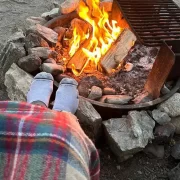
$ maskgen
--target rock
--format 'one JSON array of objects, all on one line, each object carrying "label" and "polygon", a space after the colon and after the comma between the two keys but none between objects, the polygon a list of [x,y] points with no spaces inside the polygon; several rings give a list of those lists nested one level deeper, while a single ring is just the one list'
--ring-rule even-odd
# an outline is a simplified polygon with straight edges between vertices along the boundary
[{"label": "rock", "polygon": [[56,64],[47,63],[43,63],[42,66],[42,71],[45,72],[50,73],[54,76],[58,76],[56,75],[61,74],[64,72],[64,67],[60,65]]},{"label": "rock", "polygon": [[58,41],[61,42],[65,34],[66,30],[66,28],[62,27],[57,27],[53,29],[58,35]]},{"label": "rock", "polygon": [[161,94],[164,95],[168,94],[170,91],[166,86],[165,84],[161,89]]},{"label": "rock", "polygon": [[112,8],[113,0],[104,0],[100,2],[100,6],[102,10],[103,9],[107,12],[111,12],[112,10]]},{"label": "rock", "polygon": [[121,105],[128,104],[128,102],[133,98],[131,96],[123,95],[105,95],[107,96],[103,96],[100,100],[100,102],[102,102],[112,104],[117,104]]},{"label": "rock", "polygon": [[67,78],[71,78],[71,77],[64,74],[60,74],[54,77],[55,81],[59,82],[57,83],[61,82],[62,79]]},{"label": "rock", "polygon": [[4,77],[5,73],[6,73],[13,63],[17,63],[18,60],[26,55],[25,49],[24,48],[24,44],[19,43],[7,42],[2,50],[2,53],[0,55],[0,78],[1,82],[4,82]]},{"label": "rock", "polygon": [[47,59],[43,62],[45,63],[49,63],[56,64],[56,61],[52,58],[48,58],[50,59]]},{"label": "rock", "polygon": [[159,105],[158,109],[162,111],[167,113],[170,117],[175,117],[180,116],[180,93],[176,93],[166,101]]},{"label": "rock", "polygon": [[85,132],[90,139],[94,141],[97,140],[98,136],[99,136],[101,127],[102,119],[98,112],[96,111],[92,105],[92,104],[85,100],[81,98],[80,98],[78,110],[77,109],[76,115],[79,120],[79,122]]},{"label": "rock", "polygon": [[162,145],[152,144],[148,144],[144,150],[145,153],[151,156],[152,154],[153,157],[157,157],[158,158],[163,159],[165,154],[164,146]]},{"label": "rock", "polygon": [[173,118],[172,119],[172,123],[175,127],[175,133],[179,135],[180,135],[180,116]]},{"label": "rock", "polygon": [[51,12],[46,12],[41,15],[41,17],[47,20],[49,20],[56,17],[60,15],[59,8],[55,8],[50,11]]},{"label": "rock", "polygon": [[132,63],[128,63],[124,66],[125,70],[125,71],[129,72],[130,71],[133,69],[134,65]]},{"label": "rock", "polygon": [[31,72],[38,70],[42,62],[42,60],[37,56],[33,54],[26,56],[20,59],[19,58],[18,65],[19,67],[25,71],[30,73]]},{"label": "rock", "polygon": [[103,94],[106,95],[115,95],[116,93],[115,89],[111,88],[104,88],[103,90]]},{"label": "rock", "polygon": [[166,124],[162,126],[157,126],[155,129],[154,133],[155,137],[155,141],[159,144],[169,143],[171,139],[174,135],[175,131],[175,126],[171,123],[167,123],[169,124]]},{"label": "rock", "polygon": [[104,121],[103,123],[105,127],[106,136],[108,141],[108,143],[111,149],[118,158],[119,161],[123,161],[126,160],[131,157],[136,153],[143,150],[143,148],[145,148],[149,141],[153,140],[153,129],[155,125],[155,123],[148,114],[144,111],[139,112],[137,111],[132,111],[130,112],[129,113],[128,118],[123,118],[111,119],[107,121]]},{"label": "rock", "polygon": [[101,81],[95,76],[87,76],[83,78],[82,79],[79,84],[78,88],[79,92],[80,95],[87,98],[89,94],[89,90],[93,87],[91,86],[96,86],[102,88],[103,88],[103,85]]},{"label": "rock", "polygon": [[13,34],[13,35],[9,37],[7,43],[13,42],[14,43],[18,43],[23,45],[25,41],[25,36],[22,30],[21,29],[17,29],[19,30]]},{"label": "rock", "polygon": [[40,47],[49,47],[48,43],[42,38],[39,36],[35,34],[31,33],[26,37],[25,42],[25,47],[27,51],[29,48]]},{"label": "rock", "polygon": [[154,120],[150,117],[146,111],[129,111],[128,115],[128,119],[130,119],[132,131],[135,137],[139,137],[143,138],[141,136],[143,135],[144,140],[148,145],[148,139],[152,139],[154,138],[153,131],[154,126],[155,128],[155,124]]},{"label": "rock", "polygon": [[57,45],[56,44],[58,41],[58,34],[54,31],[51,29],[46,27],[39,24],[38,24],[34,26],[33,26],[29,29],[28,29],[26,33],[27,33],[27,35],[31,33],[32,33],[36,34],[40,36],[44,39],[49,43],[53,45]]},{"label": "rock", "polygon": [[180,180],[180,162],[177,166],[168,173],[169,180]]},{"label": "rock", "polygon": [[38,24],[43,25],[47,23],[47,20],[43,19],[45,18],[39,17],[34,17],[32,16],[26,19],[26,20],[29,24],[31,26],[37,25]]},{"label": "rock", "polygon": [[79,0],[65,0],[65,2],[61,3],[60,6],[60,12],[63,14],[68,14],[76,10],[79,4]]},{"label": "rock", "polygon": [[11,100],[14,101],[26,101],[26,97],[30,87],[33,80],[33,77],[21,69],[14,63],[10,68],[5,75],[5,85],[7,88],[8,95]]},{"label": "rock", "polygon": [[47,59],[53,57],[51,58],[56,58],[57,56],[57,52],[50,49],[51,48],[45,47],[35,47],[37,48],[32,48],[28,49],[28,54],[33,54],[43,59]]},{"label": "rock", "polygon": [[93,86],[91,89],[91,91],[88,97],[90,99],[94,100],[98,99],[102,97],[102,89],[96,86]]},{"label": "rock", "polygon": [[176,160],[180,160],[180,142],[178,142],[173,146],[171,154],[173,158],[174,157]]},{"label": "rock", "polygon": [[152,111],[152,116],[155,121],[159,124],[162,125],[166,124],[171,121],[171,119],[168,115],[167,113],[163,112],[162,112],[159,110],[156,109]]}]

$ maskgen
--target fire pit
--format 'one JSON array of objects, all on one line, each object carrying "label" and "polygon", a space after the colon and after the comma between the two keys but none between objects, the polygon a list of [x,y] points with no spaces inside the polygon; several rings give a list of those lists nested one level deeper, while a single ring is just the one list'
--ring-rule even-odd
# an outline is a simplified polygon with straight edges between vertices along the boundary
[{"label": "fire pit", "polygon": [[[54,85],[54,93],[51,99],[51,106],[53,102],[55,93],[60,81],[66,77],[74,78],[79,82],[80,102],[76,115],[82,128],[89,137],[95,142],[99,139],[100,135],[107,138],[106,141],[113,152],[117,157],[119,161],[124,161],[141,151],[146,147],[145,152],[153,150],[156,157],[156,147],[164,151],[164,145],[162,148],[161,140],[169,142],[175,132],[179,135],[180,98],[180,94],[176,93],[180,87],[180,73],[179,69],[180,65],[180,40],[177,32],[176,36],[168,36],[171,29],[174,34],[176,30],[166,25],[165,36],[163,34],[163,27],[171,16],[171,12],[167,17],[168,9],[175,9],[177,13],[180,10],[169,0],[157,0],[151,1],[132,0],[127,3],[127,0],[119,1],[113,1],[107,0],[102,2],[87,0],[86,1],[72,0],[73,7],[65,2],[50,12],[42,14],[42,17],[32,17],[27,19],[33,24],[24,33],[20,31],[16,33],[7,41],[0,57],[0,63],[1,73],[5,75],[5,84],[7,88],[8,94],[11,100],[25,101],[27,93],[34,76],[39,72],[44,71],[52,74],[55,80]],[[152,12],[152,17],[158,17],[158,11],[166,15],[161,18],[156,18],[154,22],[141,21],[141,18],[147,20],[146,14]],[[159,19],[160,29],[146,28],[146,24],[150,25],[157,26]],[[139,9],[145,16],[137,16],[135,9]],[[177,17],[172,15],[174,19],[171,24],[180,23]],[[138,27],[142,25],[143,33]],[[131,12],[133,6],[135,12]],[[153,140],[153,144],[147,144]],[[103,125],[104,131],[100,130]],[[163,153],[158,157],[163,157]],[[134,19],[138,21],[135,24]],[[135,17],[130,16],[135,14]]]},{"label": "fire pit", "polygon": [[[126,0],[119,4],[118,1],[109,1],[99,2],[99,0],[87,2],[80,0],[75,11],[70,12],[72,7],[64,2],[61,6],[61,11],[66,14],[55,17],[49,13],[42,14],[48,21],[43,26],[39,24],[30,27],[26,32],[26,36],[24,40],[26,52],[29,55],[15,60],[19,67],[34,76],[40,71],[44,71],[52,74],[56,81],[55,85],[58,86],[58,84],[64,77],[71,77],[76,79],[79,83],[79,91],[81,96],[93,104],[99,111],[105,111],[105,109],[114,109],[116,113],[117,109],[135,109],[144,108],[158,104],[172,95],[178,89],[179,83],[175,81],[180,77],[179,69],[179,50],[180,40],[177,40],[179,36],[174,37],[173,40],[168,40],[167,33],[166,37],[156,29],[158,37],[158,46],[161,41],[161,46],[149,47],[140,44],[144,36],[140,36],[138,29],[134,29],[134,24],[130,15],[136,10],[129,10],[131,4],[135,9],[138,2],[132,0],[130,5],[126,5]],[[175,15],[171,13],[166,17],[169,8],[165,9],[167,3],[153,1],[151,4],[148,0],[147,6],[149,13],[161,16],[161,9],[166,19]],[[165,93],[163,91],[163,86],[168,81],[174,81],[174,85]],[[158,8],[158,11],[152,12],[154,6]],[[150,34],[152,31],[144,30],[144,33]],[[172,8],[174,8],[179,12],[177,8],[174,4]],[[142,9],[147,4],[143,2]],[[137,43],[135,34],[139,37]],[[159,21],[156,18],[155,24]],[[173,39],[170,35],[169,39]],[[140,18],[137,18],[138,23]],[[158,23],[161,23],[161,18]],[[141,26],[144,27],[146,23]],[[3,58],[7,57],[2,55]],[[128,15],[126,18],[126,12]],[[9,48],[8,46],[5,51]]]}]

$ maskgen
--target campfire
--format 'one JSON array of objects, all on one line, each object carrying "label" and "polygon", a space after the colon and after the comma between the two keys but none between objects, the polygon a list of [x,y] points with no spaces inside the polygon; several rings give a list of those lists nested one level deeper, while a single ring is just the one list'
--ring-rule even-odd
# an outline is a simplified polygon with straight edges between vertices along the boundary
[{"label": "campfire", "polygon": [[[77,12],[80,18],[75,18],[71,21],[70,26],[65,32],[63,37],[61,33],[58,42],[55,49],[60,51],[62,47],[60,45],[66,43],[68,53],[68,57],[59,56],[58,62],[64,61],[65,66],[69,69],[71,69],[75,76],[80,76],[83,71],[89,70],[93,71],[94,70],[98,70],[101,72],[105,71],[109,73],[113,72],[114,69],[118,67],[122,57],[116,57],[116,64],[112,65],[112,63],[109,64],[109,59],[108,53],[112,56],[112,52],[108,52],[114,44],[118,43],[115,41],[120,41],[120,34],[124,31],[117,22],[117,21],[111,18],[112,11],[108,12],[102,4],[100,5],[100,0],[90,1],[86,1],[81,0],[78,5]],[[129,44],[128,50],[132,47],[136,38],[133,35],[130,40],[130,44]],[[54,29],[58,32],[60,29]],[[121,49],[122,53],[125,49]]]},{"label": "campfire", "polygon": [[[174,63],[174,55],[170,47],[175,45],[164,43],[163,48],[155,47],[148,47],[140,44],[132,30],[123,15],[116,0],[113,1],[109,0],[102,1],[98,0],[80,0],[75,1],[66,1],[50,12],[42,14],[43,22],[40,22],[40,18],[33,18],[27,20],[34,24],[25,32],[26,36],[22,42],[22,48],[25,47],[25,50],[19,54],[19,48],[16,62],[20,68],[34,76],[40,71],[51,73],[54,77],[56,87],[64,77],[75,78],[79,84],[78,88],[80,95],[93,103],[97,103],[104,106],[111,105],[121,105],[145,103],[164,95],[161,91]],[[5,52],[9,50],[9,48],[5,48]],[[3,58],[7,57],[2,54]],[[164,66],[168,64],[168,68]],[[44,24],[44,19],[47,22]]]}]

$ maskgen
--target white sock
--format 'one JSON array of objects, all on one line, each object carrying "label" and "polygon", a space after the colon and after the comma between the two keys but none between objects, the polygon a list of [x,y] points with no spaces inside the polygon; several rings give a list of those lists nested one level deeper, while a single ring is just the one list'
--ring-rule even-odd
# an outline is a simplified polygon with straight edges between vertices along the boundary
[{"label": "white sock", "polygon": [[78,95],[79,95],[77,88],[78,84],[76,80],[69,78],[64,78],[60,83],[59,87],[56,93],[56,96],[54,104],[53,109],[59,111],[67,111],[72,113],[73,114],[75,113],[78,107],[79,103]]},{"label": "white sock", "polygon": [[27,95],[27,101],[28,103],[32,103],[38,101],[42,102],[43,103],[48,107],[50,98],[53,90],[53,83],[54,79],[52,75],[48,73],[44,72],[41,72],[35,76],[30,88],[30,89]]}]

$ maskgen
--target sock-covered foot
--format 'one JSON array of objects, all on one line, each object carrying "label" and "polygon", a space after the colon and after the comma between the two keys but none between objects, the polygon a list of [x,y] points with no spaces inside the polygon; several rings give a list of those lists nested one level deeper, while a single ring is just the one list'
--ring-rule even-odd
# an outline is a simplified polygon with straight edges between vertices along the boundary
[{"label": "sock-covered foot", "polygon": [[52,75],[48,73],[44,72],[41,72],[35,76],[30,88],[30,89],[27,96],[27,101],[28,103],[41,102],[47,106],[45,107],[48,107],[51,94],[52,94],[53,88],[53,83],[54,79]]},{"label": "sock-covered foot", "polygon": [[79,95],[77,88],[78,84],[76,80],[68,78],[64,78],[60,83],[59,87],[56,93],[56,96],[54,104],[53,109],[59,111],[67,111],[72,113],[73,114],[75,113],[78,107],[79,103],[78,95]]}]

